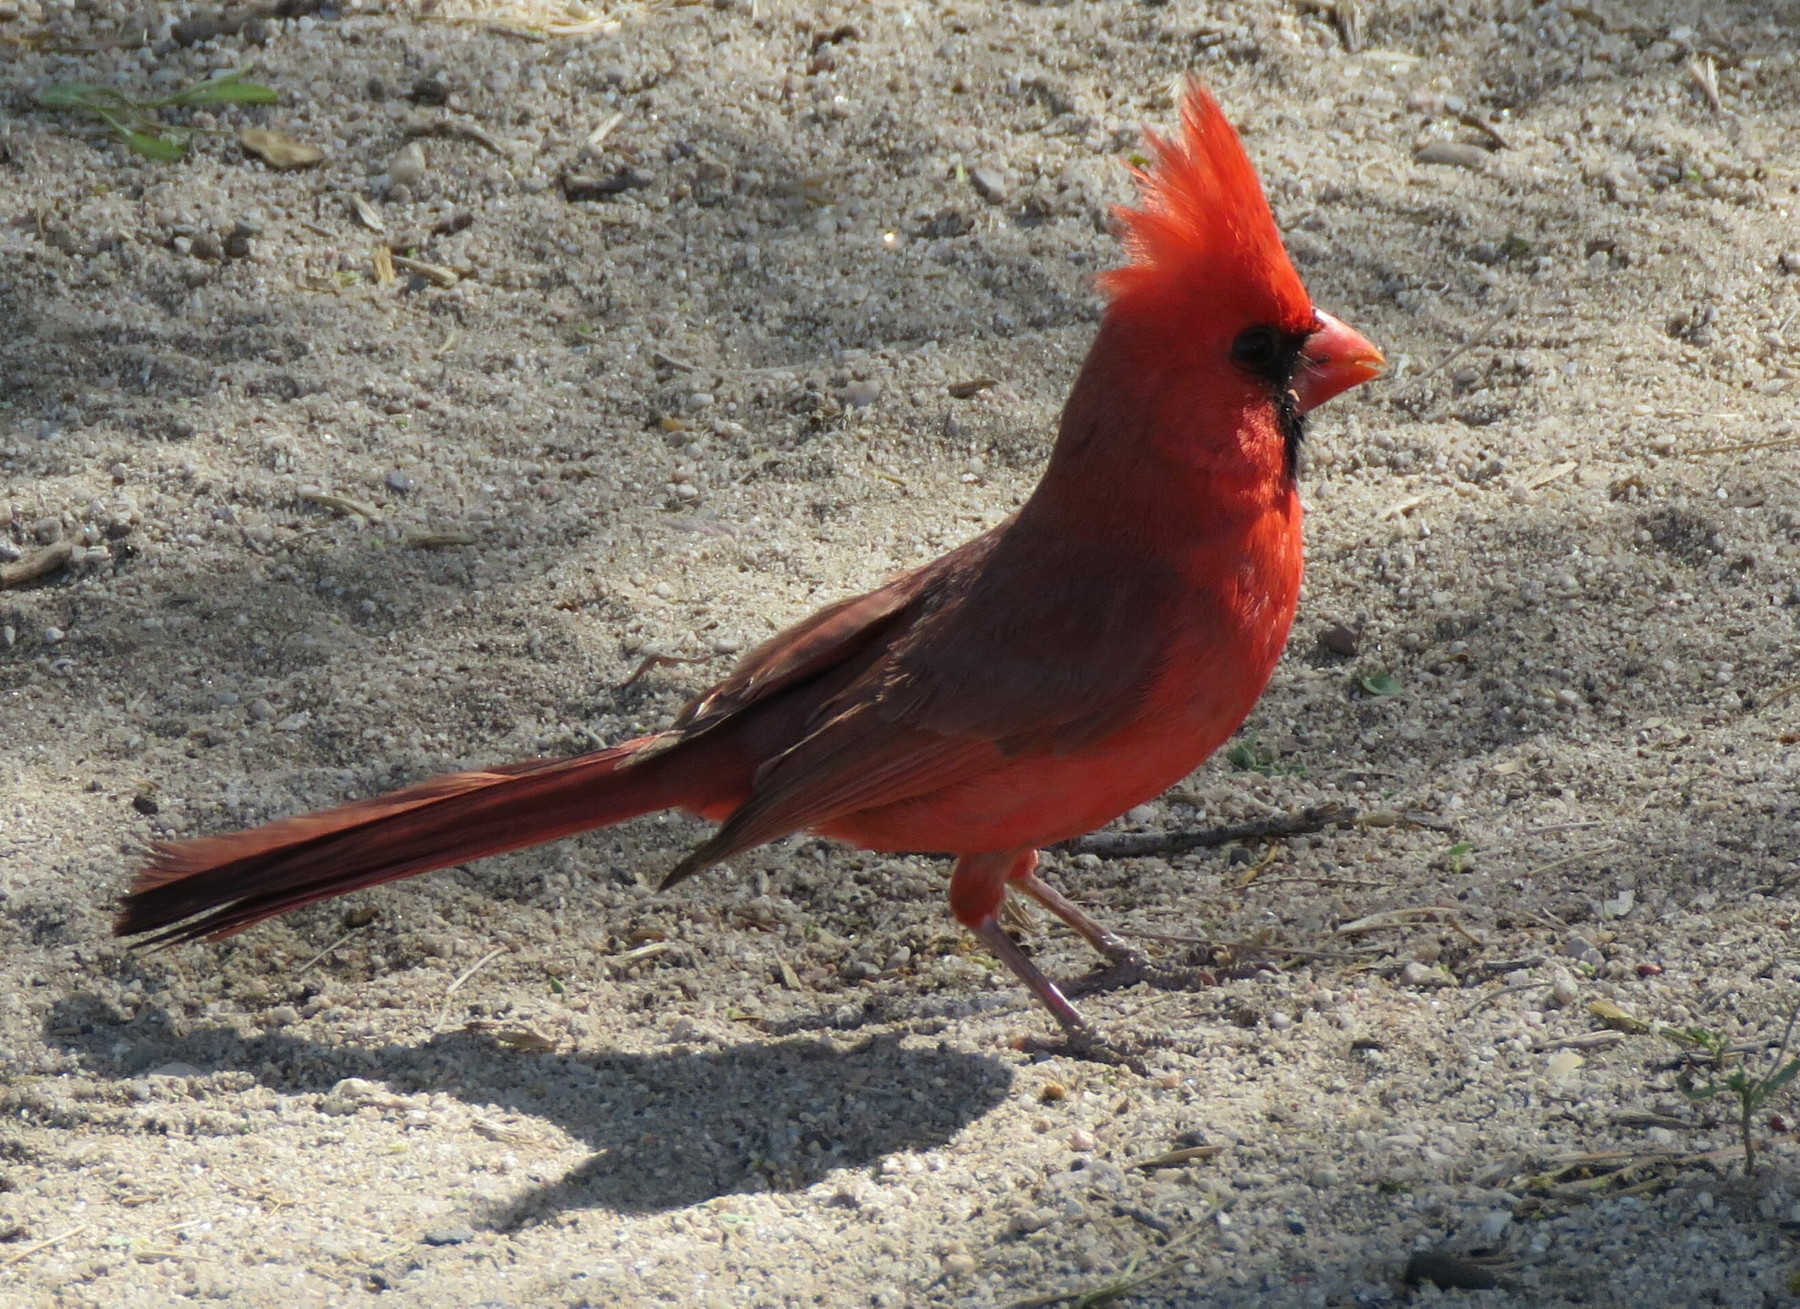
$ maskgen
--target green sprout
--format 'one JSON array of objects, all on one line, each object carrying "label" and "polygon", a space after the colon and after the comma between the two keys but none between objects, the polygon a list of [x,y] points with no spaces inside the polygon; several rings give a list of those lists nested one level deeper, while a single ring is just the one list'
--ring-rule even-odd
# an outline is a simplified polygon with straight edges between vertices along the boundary
[{"label": "green sprout", "polygon": [[[1750,1176],[1755,1167],[1754,1121],[1759,1111],[1800,1073],[1800,1058],[1786,1059],[1791,1038],[1800,1009],[1798,1004],[1789,1014],[1787,1024],[1768,1071],[1761,1076],[1752,1076],[1741,1063],[1724,1076],[1690,1088],[1684,1087],[1683,1092],[1691,1101],[1700,1102],[1728,1092],[1737,1098],[1739,1110],[1739,1131],[1745,1155],[1745,1174]],[[1694,1051],[1716,1071],[1722,1071],[1734,1053],[1725,1035],[1703,1028],[1692,1026],[1683,1028],[1662,1028],[1662,1034],[1671,1041]]]},{"label": "green sprout", "polygon": [[170,95],[148,100],[138,101],[111,87],[81,83],[56,83],[38,94],[38,103],[46,109],[82,112],[98,118],[123,142],[142,156],[164,162],[175,162],[184,158],[191,129],[166,125],[156,116],[158,110],[229,104],[273,104],[278,95],[272,88],[245,80],[249,67],[190,85]]},{"label": "green sprout", "polygon": [[1241,741],[1231,745],[1226,754],[1226,762],[1237,771],[1251,771],[1267,777],[1294,775],[1305,775],[1304,766],[1297,764],[1285,764],[1281,762],[1278,752],[1263,745],[1259,738],[1252,737],[1247,741]]}]

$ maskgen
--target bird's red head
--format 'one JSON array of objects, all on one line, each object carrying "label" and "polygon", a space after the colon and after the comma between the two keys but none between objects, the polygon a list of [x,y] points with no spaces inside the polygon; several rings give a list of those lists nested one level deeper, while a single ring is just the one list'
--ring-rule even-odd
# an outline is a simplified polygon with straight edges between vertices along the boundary
[{"label": "bird's red head", "polygon": [[1141,192],[1141,208],[1117,207],[1130,263],[1101,277],[1100,281],[1121,313],[1153,314],[1173,303],[1203,301],[1218,319],[1254,320],[1294,332],[1306,329],[1312,320],[1313,306],[1287,255],[1257,175],[1239,137],[1211,92],[1192,81],[1182,108],[1182,132],[1174,139],[1147,131],[1145,141],[1153,157],[1151,168],[1133,170]]},{"label": "bird's red head", "polygon": [[1203,84],[1191,82],[1182,107],[1182,131],[1173,139],[1147,133],[1152,166],[1136,171],[1141,204],[1117,209],[1129,262],[1099,279],[1110,298],[1108,321],[1136,344],[1131,354],[1144,375],[1161,377],[1166,401],[1215,432],[1280,430],[1288,472],[1300,438],[1300,415],[1326,399],[1378,375],[1384,360],[1374,345],[1335,318],[1317,311],[1288,257],[1254,167],[1219,104]]}]

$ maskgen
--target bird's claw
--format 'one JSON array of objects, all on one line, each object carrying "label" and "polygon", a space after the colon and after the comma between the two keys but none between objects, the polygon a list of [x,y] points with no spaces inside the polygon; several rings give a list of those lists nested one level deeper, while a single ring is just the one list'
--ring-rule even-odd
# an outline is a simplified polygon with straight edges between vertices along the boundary
[{"label": "bird's claw", "polygon": [[1107,965],[1065,987],[1067,995],[1078,996],[1103,993],[1126,988],[1142,983],[1165,991],[1195,991],[1216,985],[1218,979],[1211,970],[1195,967],[1168,967],[1157,965],[1140,952],[1131,949],[1112,957]]}]

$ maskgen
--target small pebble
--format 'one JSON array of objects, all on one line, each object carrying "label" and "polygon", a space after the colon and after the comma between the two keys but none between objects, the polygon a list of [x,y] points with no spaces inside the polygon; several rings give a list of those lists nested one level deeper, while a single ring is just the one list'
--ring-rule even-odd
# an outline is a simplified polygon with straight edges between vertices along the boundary
[{"label": "small pebble", "polygon": [[994,204],[1003,203],[1007,197],[1008,189],[1005,175],[997,169],[989,166],[980,166],[970,171],[969,180],[976,191],[984,200]]},{"label": "small pebble", "polygon": [[412,186],[424,177],[427,170],[427,160],[423,144],[413,140],[403,147],[391,158],[387,168],[387,177],[392,185]]},{"label": "small pebble", "polygon": [[1443,976],[1435,970],[1415,961],[1404,964],[1398,977],[1403,985],[1414,987],[1435,985]]},{"label": "small pebble", "polygon": [[384,479],[385,484],[389,489],[403,494],[412,492],[416,487],[416,483],[412,477],[402,471],[396,470],[387,473]]},{"label": "small pebble", "polygon": [[1068,1143],[1071,1149],[1080,1152],[1092,1151],[1098,1146],[1097,1138],[1090,1132],[1084,1129],[1078,1128],[1071,1132],[1068,1138]]},{"label": "small pebble", "polygon": [[53,645],[59,643],[65,639],[66,634],[64,630],[55,626],[47,626],[44,631],[44,643]]},{"label": "small pebble", "polygon": [[474,1232],[464,1225],[426,1231],[421,1238],[425,1244],[436,1247],[464,1244],[473,1239]]},{"label": "small pebble", "polygon": [[943,1258],[943,1273],[948,1278],[963,1278],[975,1272],[978,1266],[977,1261],[971,1256],[965,1253],[953,1253]]},{"label": "small pebble", "polygon": [[1573,1003],[1578,995],[1578,988],[1572,976],[1564,970],[1558,970],[1553,979],[1548,999],[1548,1007],[1563,1007]]},{"label": "small pebble", "polygon": [[877,383],[864,380],[851,381],[843,390],[843,402],[851,408],[865,408],[874,403],[881,391]]}]

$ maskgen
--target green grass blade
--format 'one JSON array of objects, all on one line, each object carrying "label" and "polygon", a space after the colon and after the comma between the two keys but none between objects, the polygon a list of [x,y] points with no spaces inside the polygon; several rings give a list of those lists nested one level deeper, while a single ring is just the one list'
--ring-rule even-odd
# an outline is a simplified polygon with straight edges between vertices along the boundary
[{"label": "green grass blade", "polygon": [[182,107],[221,104],[272,104],[277,102],[278,94],[273,88],[244,80],[242,73],[234,73],[189,87],[159,102],[160,105]]},{"label": "green grass blade", "polygon": [[119,130],[124,141],[135,151],[149,158],[163,162],[178,162],[184,158],[188,147],[183,143],[169,140],[165,138],[121,127]]}]

